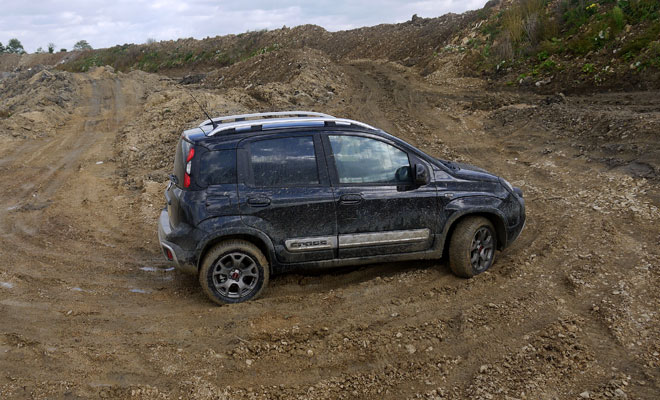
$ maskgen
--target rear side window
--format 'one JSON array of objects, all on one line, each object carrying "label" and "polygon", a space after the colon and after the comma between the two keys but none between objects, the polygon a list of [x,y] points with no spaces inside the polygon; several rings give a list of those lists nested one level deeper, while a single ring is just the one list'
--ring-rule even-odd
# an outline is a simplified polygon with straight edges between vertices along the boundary
[{"label": "rear side window", "polygon": [[261,187],[281,187],[319,184],[319,177],[313,139],[311,136],[269,139],[252,142],[250,146],[250,159],[254,184]]},{"label": "rear side window", "polygon": [[203,154],[200,159],[199,170],[200,171],[198,181],[201,187],[202,186],[225,184],[231,184],[236,183],[236,150],[221,150],[219,151],[210,151]]}]

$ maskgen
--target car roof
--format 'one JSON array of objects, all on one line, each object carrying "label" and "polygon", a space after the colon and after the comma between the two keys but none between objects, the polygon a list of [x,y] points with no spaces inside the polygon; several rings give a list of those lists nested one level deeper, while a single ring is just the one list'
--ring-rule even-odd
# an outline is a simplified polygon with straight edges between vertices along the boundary
[{"label": "car roof", "polygon": [[257,134],[266,131],[287,130],[301,128],[320,128],[329,127],[356,128],[373,132],[382,132],[381,130],[362,122],[344,118],[338,118],[327,114],[305,111],[281,111],[276,112],[245,114],[219,117],[204,121],[197,127],[184,131],[183,136],[190,141],[198,141],[208,137],[225,137],[234,134]]}]

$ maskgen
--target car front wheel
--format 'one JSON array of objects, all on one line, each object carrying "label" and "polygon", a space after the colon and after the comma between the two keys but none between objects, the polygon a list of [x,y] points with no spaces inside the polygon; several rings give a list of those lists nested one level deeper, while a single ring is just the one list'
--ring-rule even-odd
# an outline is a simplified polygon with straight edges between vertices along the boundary
[{"label": "car front wheel", "polygon": [[199,274],[199,280],[202,288],[209,298],[216,303],[221,305],[241,302],[256,298],[260,295],[269,282],[269,268],[265,255],[253,244],[243,240],[228,240],[215,245],[204,257]]},{"label": "car front wheel", "polygon": [[497,238],[492,224],[487,218],[474,216],[475,217],[468,217],[460,221],[456,227],[450,240],[449,255],[449,261],[450,267],[455,274],[462,277],[469,278],[479,274],[490,268],[494,261],[497,242]]}]

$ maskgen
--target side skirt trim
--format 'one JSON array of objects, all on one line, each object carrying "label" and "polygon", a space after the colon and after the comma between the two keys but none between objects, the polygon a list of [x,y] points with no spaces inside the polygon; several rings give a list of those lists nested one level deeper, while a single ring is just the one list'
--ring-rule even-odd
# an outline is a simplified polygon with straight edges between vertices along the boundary
[{"label": "side skirt trim", "polygon": [[431,232],[429,228],[424,229],[392,231],[367,233],[347,234],[336,236],[327,236],[300,238],[289,239],[285,241],[285,246],[288,251],[293,252],[324,250],[339,248],[349,248],[381,245],[400,244],[427,241],[431,236]]},{"label": "side skirt trim", "polygon": [[428,240],[431,234],[430,229],[426,228],[424,229],[379,232],[371,233],[346,234],[339,236],[339,248],[346,248],[379,245],[397,244],[419,242]]}]

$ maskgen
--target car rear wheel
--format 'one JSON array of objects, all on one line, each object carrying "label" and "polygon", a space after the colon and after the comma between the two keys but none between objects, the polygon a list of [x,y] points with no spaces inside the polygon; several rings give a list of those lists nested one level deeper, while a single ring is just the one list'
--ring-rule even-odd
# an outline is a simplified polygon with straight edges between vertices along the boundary
[{"label": "car rear wheel", "polygon": [[269,282],[269,269],[267,260],[261,251],[252,243],[242,240],[229,240],[215,245],[204,257],[199,274],[199,280],[202,288],[209,298],[216,303],[221,305],[241,302],[256,298],[260,295]]},{"label": "car rear wheel", "polygon": [[449,255],[449,263],[450,267],[455,274],[462,277],[469,278],[479,274],[490,268],[494,261],[497,242],[497,239],[493,225],[487,218],[474,216],[476,217],[467,217],[459,222],[450,240]]}]

